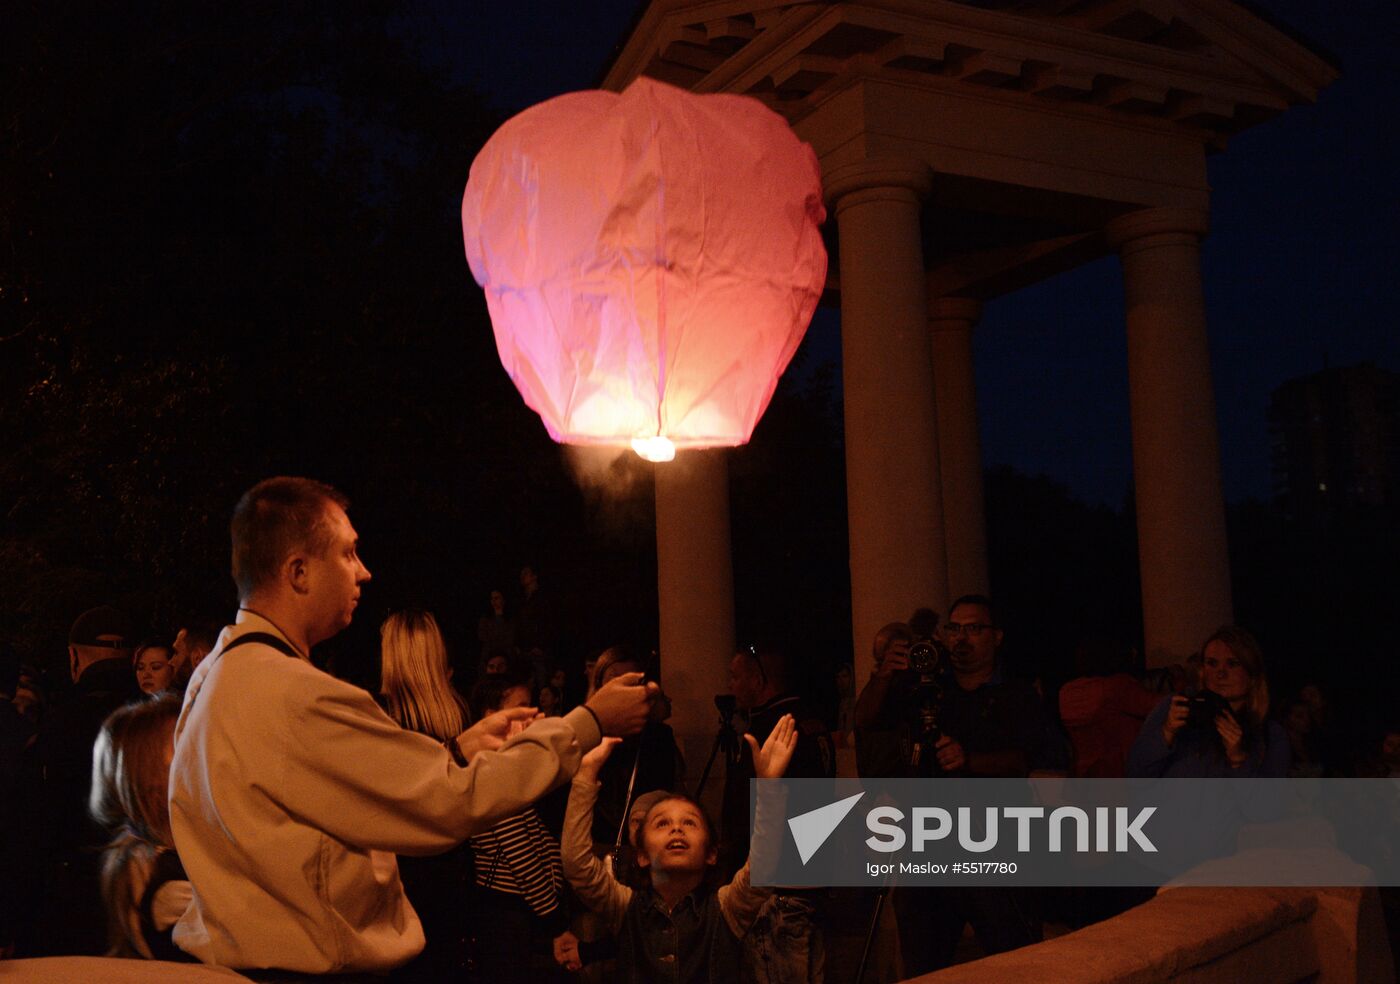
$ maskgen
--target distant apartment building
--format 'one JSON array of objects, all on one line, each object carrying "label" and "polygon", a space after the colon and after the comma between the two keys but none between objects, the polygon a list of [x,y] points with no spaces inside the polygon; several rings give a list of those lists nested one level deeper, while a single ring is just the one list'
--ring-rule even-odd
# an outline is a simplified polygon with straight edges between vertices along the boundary
[{"label": "distant apartment building", "polygon": [[1296,518],[1317,518],[1345,509],[1372,507],[1396,508],[1400,501],[1400,375],[1367,363],[1354,366],[1328,369],[1284,383],[1273,392],[1269,414],[1274,501]]}]

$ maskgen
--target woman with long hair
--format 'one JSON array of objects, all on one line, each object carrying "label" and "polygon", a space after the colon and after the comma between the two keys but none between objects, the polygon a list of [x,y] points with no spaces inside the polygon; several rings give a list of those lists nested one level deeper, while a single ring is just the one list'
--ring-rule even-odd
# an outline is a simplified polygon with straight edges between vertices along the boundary
[{"label": "woman with long hair", "polygon": [[434,616],[426,611],[407,610],[391,614],[381,626],[381,694],[386,712],[403,727],[445,741],[460,734],[470,722],[466,704],[451,684],[447,648]]},{"label": "woman with long hair", "polygon": [[176,721],[182,704],[178,695],[168,693],[153,699],[129,704],[113,712],[104,723],[93,748],[93,772],[89,806],[92,817],[115,834],[102,855],[101,888],[108,914],[109,955],[175,960],[188,959],[175,946],[169,933],[192,899],[191,887],[175,852],[170,827],[167,792]]},{"label": "woman with long hair", "polygon": [[[381,705],[400,726],[445,742],[467,729],[471,716],[465,702],[450,683],[451,673],[447,646],[433,614],[424,611],[408,610],[391,613],[381,625]],[[399,869],[404,888],[423,925],[427,945],[417,964],[425,981],[463,977],[471,965],[472,910],[462,904],[472,885],[472,855],[465,843],[433,857],[399,857]]]},{"label": "woman with long hair", "polygon": [[1202,647],[1199,689],[1194,693],[1173,695],[1162,701],[1147,717],[1128,757],[1128,776],[1150,778],[1285,777],[1290,763],[1290,745],[1281,725],[1269,718],[1269,689],[1261,647],[1249,632],[1236,626],[1223,626],[1210,636]]}]

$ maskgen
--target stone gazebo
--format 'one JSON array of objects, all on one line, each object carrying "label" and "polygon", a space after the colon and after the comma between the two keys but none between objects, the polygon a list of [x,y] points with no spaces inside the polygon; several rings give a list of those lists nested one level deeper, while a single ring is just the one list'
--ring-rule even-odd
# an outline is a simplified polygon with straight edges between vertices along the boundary
[{"label": "stone gazebo", "polygon": [[[1113,251],[1121,256],[1127,303],[1128,366],[1146,650],[1151,666],[1182,658],[1232,612],[1217,433],[1198,255],[1210,219],[1206,155],[1224,150],[1231,135],[1316,96],[1338,73],[1327,61],[1262,16],[1228,0],[885,0],[797,4],[755,0],[653,0],[618,53],[603,86],[618,91],[641,74],[697,91],[755,95],[784,116],[819,155],[836,236],[829,292],[841,308],[853,625],[858,680],[870,671],[869,643],[879,625],[929,603],[944,611],[951,596],[987,588],[982,478],[970,338],[984,302]],[[656,473],[662,652],[685,655],[666,667],[667,686],[695,706],[722,688],[734,640],[726,475],[723,454],[708,452]],[[712,734],[710,715],[675,722],[686,737]]]}]

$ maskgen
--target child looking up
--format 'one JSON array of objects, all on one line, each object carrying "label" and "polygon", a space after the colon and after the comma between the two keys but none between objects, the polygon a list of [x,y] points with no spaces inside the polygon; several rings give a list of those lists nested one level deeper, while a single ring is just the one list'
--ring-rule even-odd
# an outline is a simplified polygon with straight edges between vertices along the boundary
[{"label": "child looking up", "polygon": [[[591,850],[590,828],[598,787],[597,774],[616,742],[607,741],[586,755],[573,781],[562,837],[563,870],[579,899],[600,915],[607,928],[618,935],[618,980],[632,982],[662,980],[731,984],[740,977],[740,943],[770,892],[751,885],[747,861],[731,882],[715,890],[711,881],[719,852],[711,824],[698,804],[687,796],[670,795],[651,806],[636,834],[636,862],[651,884],[635,890],[616,881]],[[781,779],[796,747],[797,735],[793,717],[784,715],[760,750],[753,736],[745,736],[751,747],[758,779]],[[769,820],[761,808],[755,820],[756,828]]]}]

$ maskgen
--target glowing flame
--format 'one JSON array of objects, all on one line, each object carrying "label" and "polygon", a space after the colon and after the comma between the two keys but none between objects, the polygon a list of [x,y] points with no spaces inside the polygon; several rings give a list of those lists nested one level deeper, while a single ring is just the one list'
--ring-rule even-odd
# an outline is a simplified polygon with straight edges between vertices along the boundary
[{"label": "glowing flame", "polygon": [[632,440],[632,447],[639,456],[649,461],[656,462],[664,462],[673,460],[675,456],[675,447],[671,440],[660,435],[646,438],[636,438]]}]

